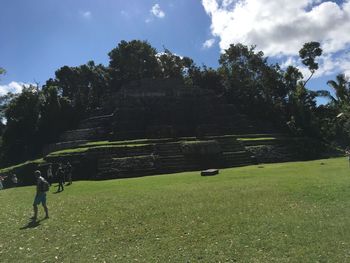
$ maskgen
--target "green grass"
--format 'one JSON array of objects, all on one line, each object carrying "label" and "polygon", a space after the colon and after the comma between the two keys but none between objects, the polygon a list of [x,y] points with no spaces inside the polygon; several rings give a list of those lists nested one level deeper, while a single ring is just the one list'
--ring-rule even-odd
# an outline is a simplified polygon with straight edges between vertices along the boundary
[{"label": "green grass", "polygon": [[254,141],[269,140],[275,140],[278,138],[272,137],[261,137],[259,138],[237,138],[237,140],[242,141]]},{"label": "green grass", "polygon": [[39,158],[41,159],[31,160],[18,164],[14,165],[9,167],[3,168],[0,169],[0,174],[7,173],[17,168],[20,168],[21,167],[32,163],[37,164],[45,163],[46,162],[42,159],[44,158]]},{"label": "green grass", "polygon": [[[38,226],[26,228],[35,191],[34,186],[0,191],[0,262],[7,262],[350,262],[350,169],[346,157],[314,161],[263,165],[221,170],[219,175],[211,177],[202,177],[196,172],[118,180],[91,182],[75,182],[59,194],[54,194],[55,187],[48,194],[48,203],[51,219],[40,221]],[[40,206],[39,215],[43,218],[43,211]]]},{"label": "green grass", "polygon": [[174,140],[170,138],[162,138],[160,139],[139,139],[131,140],[113,141],[97,141],[85,143],[86,144],[81,144],[81,146],[92,146],[111,145],[135,145],[146,144],[150,144],[158,142],[166,142]]},{"label": "green grass", "polygon": [[90,146],[74,148],[67,149],[54,152],[51,153],[47,156],[61,156],[73,154],[82,153],[86,152],[91,149],[109,148],[113,148],[132,147],[137,147],[146,146],[150,144],[119,144],[121,145],[115,144],[102,144],[102,143],[98,145],[100,146]]}]

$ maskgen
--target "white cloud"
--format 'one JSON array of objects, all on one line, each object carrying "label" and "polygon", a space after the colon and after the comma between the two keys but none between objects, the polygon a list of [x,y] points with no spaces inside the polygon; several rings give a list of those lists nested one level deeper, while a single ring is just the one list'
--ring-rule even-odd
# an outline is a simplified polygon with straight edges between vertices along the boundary
[{"label": "white cloud", "polygon": [[92,13],[89,11],[81,11],[80,13],[82,17],[84,17],[86,19],[90,19],[92,17]]},{"label": "white cloud", "polygon": [[0,96],[2,96],[8,93],[8,92],[15,93],[21,93],[22,91],[23,86],[28,87],[34,84],[18,82],[13,81],[6,85],[0,85]]},{"label": "white cloud", "polygon": [[164,18],[165,16],[165,12],[161,9],[159,4],[155,4],[154,7],[153,5],[150,11],[152,15],[158,18]]},{"label": "white cloud", "polygon": [[205,41],[202,45],[203,50],[204,49],[208,49],[212,47],[215,43],[215,39],[213,38],[211,39],[209,39]]},{"label": "white cloud", "polygon": [[339,58],[339,52],[345,53],[350,45],[350,24],[350,0],[345,0],[341,3],[336,3],[331,1],[309,0],[272,0],[268,1],[264,0],[201,0],[206,12],[211,18],[211,31],[213,36],[221,38],[219,43],[221,50],[228,48],[231,43],[242,43],[246,45],[257,45],[257,50],[262,50],[267,56],[285,58],[294,57],[298,56],[298,52],[304,43],[312,41],[317,41],[321,43],[325,55],[320,60],[320,68],[318,76],[342,70],[350,73],[350,60],[349,55]]}]

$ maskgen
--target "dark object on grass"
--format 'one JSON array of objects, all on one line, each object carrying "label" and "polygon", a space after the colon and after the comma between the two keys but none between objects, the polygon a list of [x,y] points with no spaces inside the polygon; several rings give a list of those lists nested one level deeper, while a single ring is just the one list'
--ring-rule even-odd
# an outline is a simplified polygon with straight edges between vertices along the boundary
[{"label": "dark object on grass", "polygon": [[201,171],[201,176],[211,176],[216,175],[220,172],[219,171],[218,169],[207,169],[209,170],[205,170]]}]

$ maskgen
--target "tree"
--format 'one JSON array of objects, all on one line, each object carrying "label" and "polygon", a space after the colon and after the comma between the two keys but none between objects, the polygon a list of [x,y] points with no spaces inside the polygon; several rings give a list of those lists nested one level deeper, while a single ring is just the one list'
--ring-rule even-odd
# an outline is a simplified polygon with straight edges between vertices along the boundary
[{"label": "tree", "polygon": [[[223,84],[226,91],[226,95],[231,103],[236,105],[236,107],[245,113],[247,113],[254,117],[267,117],[270,119],[281,116],[279,114],[275,114],[284,103],[287,91],[283,82],[283,73],[278,65],[269,65],[262,51],[255,51],[255,46],[248,47],[241,44],[231,44],[229,48],[221,55],[219,60],[220,66],[218,71],[222,77]],[[264,111],[259,110],[264,107]]]},{"label": "tree", "polygon": [[299,69],[293,66],[288,66],[285,72],[284,76],[285,84],[289,94],[290,94],[296,90],[297,86],[298,83],[303,79],[303,75],[299,70]]},{"label": "tree", "polygon": [[51,143],[57,140],[60,134],[64,131],[72,127],[77,120],[73,109],[71,103],[64,97],[59,96],[58,92],[58,88],[55,86],[44,86],[40,94],[40,116],[38,122],[37,132],[40,138],[40,143],[43,145],[47,143]]},{"label": "tree", "polygon": [[196,80],[195,78],[194,84],[200,88],[204,89],[213,90],[216,94],[221,95],[224,91],[224,87],[223,87],[221,75],[215,70],[211,68],[207,68],[205,65],[202,70],[198,68],[198,72]]},{"label": "tree", "polygon": [[96,66],[93,61],[89,61],[88,63],[77,67],[72,67],[64,66],[55,72],[56,78],[55,80],[49,80],[46,84],[46,86],[56,86],[63,97],[67,97],[72,103],[77,113],[83,115],[87,112],[101,106],[102,98],[107,89],[109,81],[109,73],[107,68],[100,64]]},{"label": "tree", "polygon": [[339,74],[336,76],[336,80],[331,80],[327,81],[327,85],[328,85],[334,89],[335,91],[336,98],[330,96],[332,102],[339,108],[343,105],[349,105],[350,103],[350,84],[347,77],[343,74]]},{"label": "tree", "polygon": [[158,63],[160,68],[160,72],[159,74],[161,78],[182,78],[183,76],[183,72],[186,66],[185,64],[185,60],[182,58],[174,54],[169,50],[165,49],[163,53],[157,54]]},{"label": "tree", "polygon": [[315,72],[318,68],[318,64],[315,60],[317,56],[318,57],[322,55],[322,50],[320,47],[320,43],[318,42],[308,42],[303,45],[303,46],[299,51],[299,55],[302,60],[302,63],[306,66],[307,66],[311,73],[311,74],[308,79],[304,82],[304,86],[305,88],[306,84],[311,78]]},{"label": "tree", "polygon": [[6,128],[3,135],[3,147],[7,161],[12,163],[26,160],[32,157],[40,151],[42,146],[39,142],[39,139],[37,135],[37,126],[40,114],[40,95],[37,87],[32,86],[28,87],[23,87],[22,93],[15,98],[11,100],[6,110],[5,115],[7,121]]},{"label": "tree", "polygon": [[161,72],[158,62],[157,53],[156,49],[151,46],[147,41],[133,40],[129,42],[125,41],[121,41],[116,48],[115,48],[108,53],[110,60],[109,67],[112,80],[112,85],[116,88],[129,81],[133,80],[137,80],[145,78],[154,78],[159,76]]},{"label": "tree", "polygon": [[5,69],[4,69],[0,67],[0,75],[2,75],[6,73]]}]

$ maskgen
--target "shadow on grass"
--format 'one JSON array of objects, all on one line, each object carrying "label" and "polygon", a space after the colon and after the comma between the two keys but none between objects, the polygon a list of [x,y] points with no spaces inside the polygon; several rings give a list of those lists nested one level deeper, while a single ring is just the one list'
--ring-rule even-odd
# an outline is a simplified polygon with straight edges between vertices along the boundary
[{"label": "shadow on grass", "polygon": [[19,229],[22,230],[28,229],[32,228],[35,228],[41,225],[41,222],[47,219],[48,218],[45,218],[41,220],[34,220],[32,217],[29,222],[24,226]]},{"label": "shadow on grass", "polygon": [[42,221],[39,220],[32,220],[30,221],[24,226],[19,229],[22,230],[23,230],[31,228],[35,228],[39,226],[40,226],[40,222]]}]

